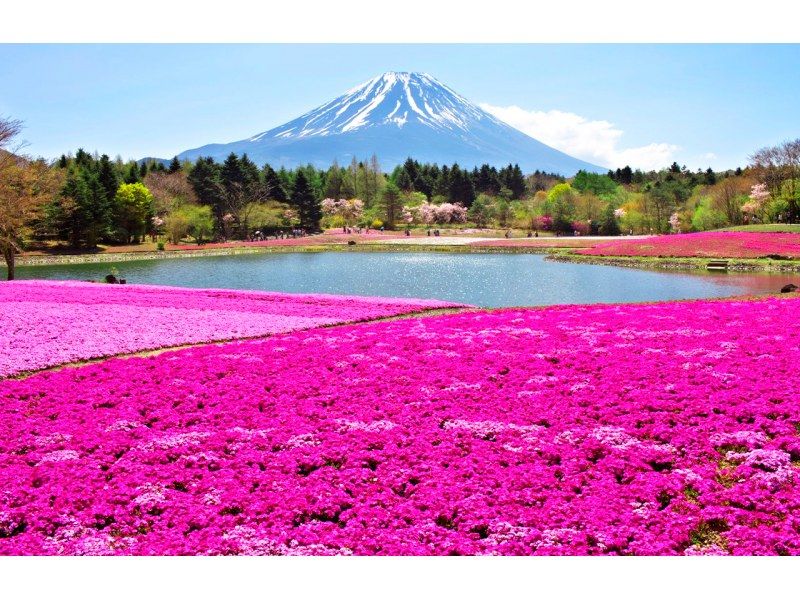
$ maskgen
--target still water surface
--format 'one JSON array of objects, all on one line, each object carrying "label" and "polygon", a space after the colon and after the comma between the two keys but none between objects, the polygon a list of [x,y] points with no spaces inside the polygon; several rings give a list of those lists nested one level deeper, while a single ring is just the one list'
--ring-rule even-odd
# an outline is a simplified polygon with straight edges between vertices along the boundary
[{"label": "still water surface", "polygon": [[[321,293],[434,298],[487,307],[614,302],[630,302],[715,297],[774,292],[786,283],[799,281],[799,274],[773,274],[681,273],[545,261],[543,255],[521,254],[473,254],[370,252],[323,252],[266,254],[138,261],[115,263],[120,275],[132,283],[214,288],[251,289],[303,293]],[[18,268],[18,278],[79,279],[100,279],[110,272],[111,263]]]}]

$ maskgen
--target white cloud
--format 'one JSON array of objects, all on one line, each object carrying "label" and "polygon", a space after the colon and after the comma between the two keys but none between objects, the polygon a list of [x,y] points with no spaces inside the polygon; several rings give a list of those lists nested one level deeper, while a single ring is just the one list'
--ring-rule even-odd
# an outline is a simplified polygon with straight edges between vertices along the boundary
[{"label": "white cloud", "polygon": [[627,148],[618,147],[624,132],[616,127],[613,123],[603,120],[589,120],[577,114],[557,110],[543,111],[528,111],[514,105],[505,107],[481,104],[482,108],[499,119],[546,144],[573,156],[605,167],[616,168],[627,165],[645,170],[649,170],[665,168],[674,161],[674,154],[680,147],[667,143],[652,143],[644,146]]}]

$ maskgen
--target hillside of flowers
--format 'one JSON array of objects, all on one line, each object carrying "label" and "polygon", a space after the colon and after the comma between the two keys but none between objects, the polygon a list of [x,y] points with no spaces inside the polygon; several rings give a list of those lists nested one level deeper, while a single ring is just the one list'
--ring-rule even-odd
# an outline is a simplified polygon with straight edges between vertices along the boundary
[{"label": "hillside of flowers", "polygon": [[768,299],[759,301],[580,306],[474,312],[305,331],[231,344],[191,348],[144,358],[119,359],[0,383],[0,554],[459,555],[800,555],[800,413],[796,374],[800,348],[799,299]]},{"label": "hillside of flowers", "polygon": [[81,360],[172,346],[259,336],[288,331],[392,316],[456,305],[434,300],[414,300],[397,298],[357,297],[311,294],[302,295],[262,292],[180,288],[133,285],[114,285],[52,281],[15,281],[0,283],[0,378],[11,375]]},{"label": "hillside of flowers", "polygon": [[780,256],[785,258],[800,259],[800,235],[793,233],[767,232],[699,232],[701,233],[677,234],[629,240],[623,239],[598,243],[594,247],[578,250],[577,253],[585,255],[610,256],[685,257],[732,258],[762,258],[772,256]]}]

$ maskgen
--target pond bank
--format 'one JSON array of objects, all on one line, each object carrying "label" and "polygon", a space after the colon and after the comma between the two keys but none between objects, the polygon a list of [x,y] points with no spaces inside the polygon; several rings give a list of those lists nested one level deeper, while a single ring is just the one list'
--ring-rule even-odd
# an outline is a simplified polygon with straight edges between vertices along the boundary
[{"label": "pond bank", "polygon": [[766,258],[752,259],[722,258],[673,258],[617,256],[594,256],[582,255],[565,251],[552,252],[546,259],[559,262],[596,265],[614,266],[643,269],[684,270],[707,270],[708,263],[714,261],[726,261],[728,266],[728,271],[737,272],[800,272],[800,260],[775,260]]},{"label": "pond bank", "polygon": [[[330,244],[260,247],[246,247],[168,251],[136,252],[124,252],[92,254],[44,255],[21,256],[17,258],[16,265],[21,267],[59,265],[107,263],[152,260],[261,254],[266,253],[315,253],[328,251],[343,252],[432,252],[467,253],[546,254],[552,251],[553,247],[493,247],[469,245],[435,245],[413,244],[362,243],[357,245]],[[6,267],[1,262],[0,267]]]}]

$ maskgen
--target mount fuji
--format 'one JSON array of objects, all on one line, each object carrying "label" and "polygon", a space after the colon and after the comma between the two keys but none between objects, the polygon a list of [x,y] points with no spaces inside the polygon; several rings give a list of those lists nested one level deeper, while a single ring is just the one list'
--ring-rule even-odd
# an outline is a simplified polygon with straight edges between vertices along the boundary
[{"label": "mount fuji", "polygon": [[499,167],[515,162],[526,172],[538,170],[571,176],[581,169],[593,172],[604,172],[608,170],[567,155],[525,134],[494,117],[431,76],[423,73],[386,72],[352,89],[341,96],[285,124],[237,142],[207,145],[180,153],[177,158],[192,160],[209,156],[222,161],[232,152],[240,155],[245,153],[257,164],[269,163],[274,167],[285,166],[290,168],[309,163],[325,169],[336,159],[343,166],[353,159],[364,160],[375,154],[384,169],[392,169],[410,156],[422,162],[458,165],[471,168],[486,163]]}]

